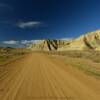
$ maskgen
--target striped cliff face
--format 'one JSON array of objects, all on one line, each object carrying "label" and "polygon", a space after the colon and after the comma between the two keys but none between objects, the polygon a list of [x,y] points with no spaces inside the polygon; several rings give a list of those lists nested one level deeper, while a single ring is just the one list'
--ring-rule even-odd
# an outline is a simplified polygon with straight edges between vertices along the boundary
[{"label": "striped cliff face", "polygon": [[49,39],[45,40],[41,40],[40,42],[33,44],[29,47],[29,49],[34,50],[38,50],[51,51],[55,50],[56,51],[61,47],[62,47],[67,44],[68,44],[68,41],[60,40],[52,40]]}]

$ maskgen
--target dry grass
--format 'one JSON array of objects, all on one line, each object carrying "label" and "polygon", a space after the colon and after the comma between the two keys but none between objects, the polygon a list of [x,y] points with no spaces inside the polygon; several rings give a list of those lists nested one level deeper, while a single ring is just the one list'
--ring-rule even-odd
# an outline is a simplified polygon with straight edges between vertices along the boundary
[{"label": "dry grass", "polygon": [[81,70],[87,74],[92,75],[98,77],[100,77],[100,52],[94,51],[68,51],[64,52],[49,52],[48,54],[56,55],[60,55],[63,59],[63,61],[64,59],[67,65],[71,65],[71,66],[79,69],[80,70]]},{"label": "dry grass", "polygon": [[[94,51],[68,51],[62,52],[53,51],[49,52],[43,52],[48,54],[51,55],[58,55],[63,58],[63,59],[66,63],[66,65],[71,65],[71,66],[79,69],[80,70],[81,70],[86,73],[90,75],[92,75],[100,77],[100,52]],[[4,49],[5,48],[1,49],[0,50],[0,65],[2,65],[9,62],[10,61],[26,54],[30,52],[31,51],[29,51],[25,49],[18,49],[8,48]],[[42,51],[41,53],[43,53]]]},{"label": "dry grass", "polygon": [[29,51],[25,49],[21,49],[9,48],[0,48],[0,65],[2,65],[9,62],[10,61],[17,58],[18,57],[22,56],[23,55],[24,55],[29,52]]},{"label": "dry grass", "polygon": [[78,58],[82,59],[80,58],[88,59],[96,63],[100,63],[100,52],[98,51],[66,51],[58,52],[60,51],[55,52],[57,51],[53,51],[48,53],[49,54],[58,55],[70,57],[74,58]]}]

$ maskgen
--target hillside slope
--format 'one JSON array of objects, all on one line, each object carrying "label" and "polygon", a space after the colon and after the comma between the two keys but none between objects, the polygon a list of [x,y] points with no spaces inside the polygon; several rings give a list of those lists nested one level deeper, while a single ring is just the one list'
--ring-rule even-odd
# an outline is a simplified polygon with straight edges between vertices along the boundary
[{"label": "hillside slope", "polygon": [[79,37],[75,39],[71,40],[67,41],[69,40],[48,40],[50,39],[45,40],[41,40],[41,41],[37,43],[33,43],[29,48],[29,49],[34,50],[40,50],[47,51],[56,50],[60,51],[73,50],[100,50],[100,30],[98,30],[96,31],[87,33],[83,35],[82,35]]},{"label": "hillside slope", "polygon": [[100,30],[96,30],[98,31],[91,32],[81,36],[78,38],[74,40],[69,44],[71,45],[65,46],[64,46],[61,48],[58,49],[62,51],[63,50],[90,50],[88,49],[93,50],[100,50]]}]

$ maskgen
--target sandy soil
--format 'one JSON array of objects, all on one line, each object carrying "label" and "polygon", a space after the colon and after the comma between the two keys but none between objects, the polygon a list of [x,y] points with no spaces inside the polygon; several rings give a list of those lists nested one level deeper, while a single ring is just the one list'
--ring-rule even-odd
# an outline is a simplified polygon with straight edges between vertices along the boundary
[{"label": "sandy soil", "polygon": [[0,66],[0,100],[100,100],[100,80],[95,78],[91,76],[89,76],[83,73],[79,70],[75,69],[74,67],[68,66],[65,63],[60,57],[54,57],[41,53],[31,53],[33,54],[29,54],[23,58],[19,59],[4,66]]}]

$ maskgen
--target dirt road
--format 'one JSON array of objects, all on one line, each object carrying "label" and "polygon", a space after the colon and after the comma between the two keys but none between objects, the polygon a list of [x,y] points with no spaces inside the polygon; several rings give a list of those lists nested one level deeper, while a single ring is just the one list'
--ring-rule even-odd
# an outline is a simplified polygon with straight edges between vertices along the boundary
[{"label": "dirt road", "polygon": [[86,75],[80,71],[74,68],[75,67],[67,66],[63,61],[63,60],[58,57],[59,58],[49,56],[45,54],[39,53],[34,53],[26,56],[15,61],[4,66],[0,66],[0,100],[100,100],[100,82],[99,80],[94,78],[91,76]]}]

